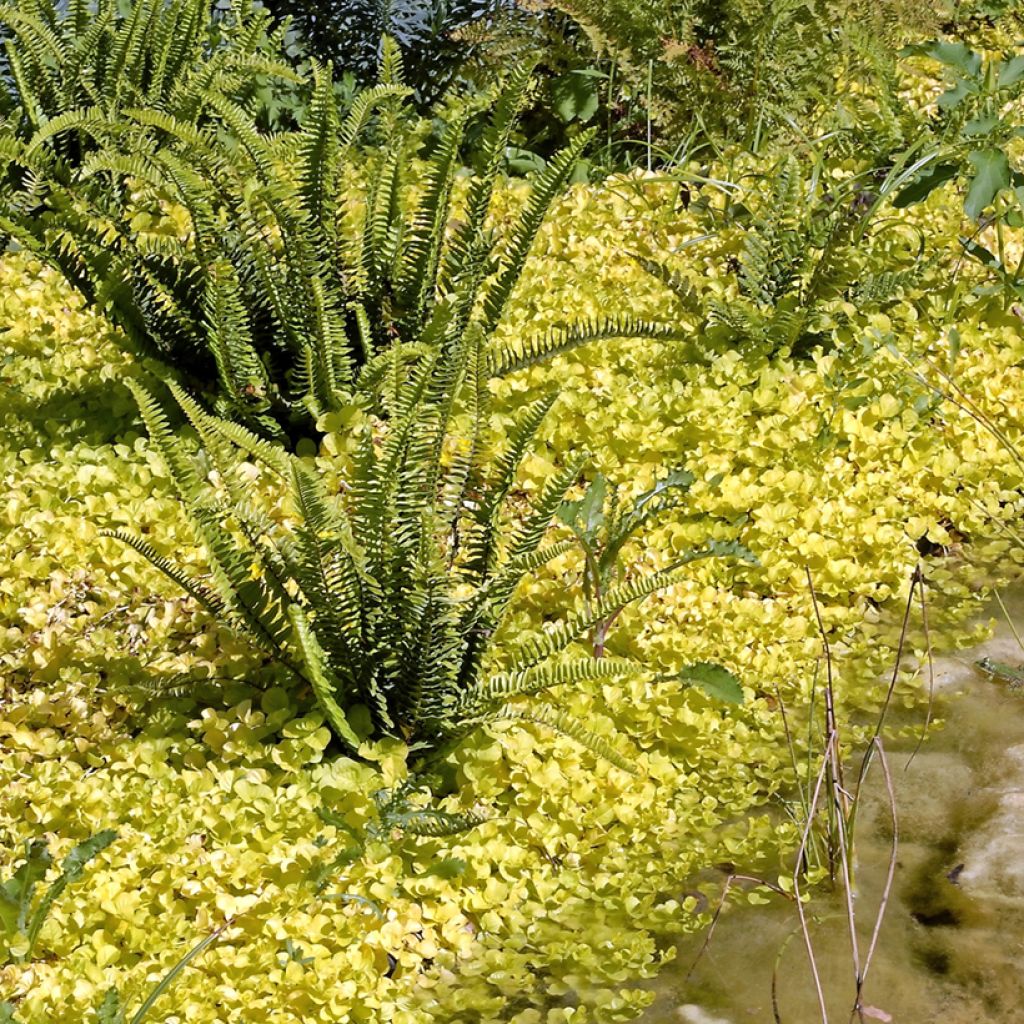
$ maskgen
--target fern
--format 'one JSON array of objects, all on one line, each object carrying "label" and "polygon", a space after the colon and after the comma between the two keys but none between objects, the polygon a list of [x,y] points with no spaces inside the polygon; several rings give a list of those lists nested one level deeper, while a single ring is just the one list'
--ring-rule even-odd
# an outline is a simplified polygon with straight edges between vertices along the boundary
[{"label": "fern", "polygon": [[[424,760],[440,755],[480,725],[510,713],[509,701],[586,681],[643,673],[643,667],[618,659],[558,658],[597,616],[626,605],[682,578],[684,563],[698,557],[740,553],[738,546],[713,545],[680,559],[671,569],[611,590],[604,603],[571,616],[541,645],[526,646],[525,656],[498,673],[489,667],[501,659],[493,638],[509,614],[517,588],[527,576],[569,547],[568,541],[543,545],[548,528],[582,469],[582,460],[568,465],[550,479],[531,508],[511,521],[505,497],[552,398],[545,398],[526,411],[507,449],[494,458],[487,428],[491,418],[479,334],[466,333],[445,346],[393,364],[390,386],[377,394],[381,416],[369,418],[356,439],[359,447],[337,495],[329,495],[314,468],[244,427],[211,414],[176,384],[171,388],[222,482],[215,489],[200,481],[156,400],[148,392],[137,391],[144,418],[208,552],[210,581],[191,578],[143,542],[117,533],[213,613],[240,631],[306,684],[339,740],[355,752],[364,738],[391,735],[404,739]],[[236,464],[246,457],[266,463],[287,495],[281,512],[272,514],[236,483]],[[545,714],[544,722],[589,743],[587,731]],[[419,816],[402,827],[437,827],[436,819]],[[651,510],[662,507],[661,493],[651,496]]]},{"label": "fern", "polygon": [[[906,237],[887,229],[879,217],[878,184],[871,174],[834,173],[836,155],[843,162],[842,152],[825,151],[815,154],[809,164],[788,153],[767,170],[727,212],[733,221],[726,229],[739,232],[739,255],[723,265],[723,270],[735,274],[735,287],[725,294],[706,294],[682,278],[666,260],[636,255],[632,258],[675,296],[688,320],[698,320],[692,333],[707,349],[717,345],[760,348],[772,353],[783,350],[804,358],[816,347],[829,348],[836,327],[848,321],[845,304],[855,300],[861,313],[883,311],[906,294],[908,284],[919,279],[925,268],[920,258],[908,257]],[[637,324],[636,331],[672,337],[669,327]],[[891,268],[884,273],[860,276],[866,261]],[[517,366],[514,353],[503,353],[495,359],[495,367]],[[550,342],[541,345],[542,351],[553,347]],[[713,226],[716,233],[723,229],[717,221]]]},{"label": "fern", "polygon": [[[12,235],[56,268],[121,329],[134,346],[187,373],[186,381],[219,415],[276,442],[317,434],[319,417],[354,400],[379,408],[388,380],[422,359],[422,352],[470,352],[466,339],[477,338],[488,354],[478,362],[479,373],[504,374],[591,341],[628,334],[675,338],[675,328],[619,316],[565,326],[514,351],[491,343],[548,210],[563,188],[587,139],[581,137],[551,159],[519,216],[503,233],[492,228],[493,199],[512,132],[530,89],[530,68],[521,68],[495,104],[484,132],[482,169],[471,183],[460,223],[452,229],[452,195],[464,125],[456,117],[421,174],[413,168],[421,144],[400,78],[400,56],[392,43],[385,46],[380,85],[359,95],[344,123],[339,117],[330,67],[313,67],[309,111],[298,130],[268,134],[232,90],[211,83],[182,97],[149,89],[149,63],[169,61],[167,18],[185,19],[182,31],[200,31],[194,0],[164,8],[157,0],[145,0],[123,23],[104,6],[94,15],[114,32],[110,58],[131,83],[51,116],[23,142],[0,139],[0,159],[11,171],[1,213]],[[373,123],[385,142],[363,191],[351,190],[345,170],[362,135]],[[140,210],[159,213],[168,201],[188,213],[188,237],[145,236],[132,227]],[[79,66],[44,33],[26,28],[37,50],[71,81]],[[207,58],[243,73],[257,53],[247,42],[240,53],[218,50]],[[340,229],[362,207],[362,228],[351,238]],[[420,186],[410,203],[407,187],[419,176]]]},{"label": "fern", "polygon": [[567,326],[554,328],[543,335],[525,338],[518,345],[497,348],[491,357],[489,369],[493,376],[503,376],[540,363],[555,355],[564,353],[596,340],[626,337],[644,337],[663,340],[684,340],[692,333],[673,324],[642,320],[631,316],[596,318]]},{"label": "fern", "polygon": [[[5,33],[3,61],[10,74],[0,75],[7,91],[0,99],[3,109],[13,114],[9,126],[17,137],[38,145],[46,144],[63,157],[77,162],[96,144],[93,129],[99,123],[111,124],[131,106],[159,109],[194,124],[203,112],[189,88],[195,81],[218,82],[229,93],[247,85],[255,70],[289,80],[295,76],[282,62],[272,60],[268,49],[272,20],[266,11],[235,0],[224,14],[228,31],[220,31],[216,43],[209,0],[140,0],[126,7],[117,0],[97,0],[89,5],[40,0],[30,6],[10,3],[0,6],[0,25]],[[90,130],[83,130],[83,121],[91,119]]]}]

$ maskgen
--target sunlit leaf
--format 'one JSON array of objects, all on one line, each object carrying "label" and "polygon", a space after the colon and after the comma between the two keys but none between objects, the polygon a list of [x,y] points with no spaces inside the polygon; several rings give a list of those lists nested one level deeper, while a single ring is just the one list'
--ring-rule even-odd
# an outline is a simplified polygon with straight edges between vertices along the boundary
[{"label": "sunlit leaf", "polygon": [[701,662],[686,667],[679,674],[680,679],[693,684],[714,699],[733,704],[743,703],[743,692],[742,685],[737,677],[723,666],[713,663]]}]

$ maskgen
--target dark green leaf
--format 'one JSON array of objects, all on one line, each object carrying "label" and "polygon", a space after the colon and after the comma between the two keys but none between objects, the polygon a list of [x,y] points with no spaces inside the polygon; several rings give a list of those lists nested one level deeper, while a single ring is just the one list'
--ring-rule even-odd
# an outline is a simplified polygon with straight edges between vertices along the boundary
[{"label": "dark green leaf", "polygon": [[551,84],[551,93],[555,111],[564,122],[568,123],[574,121],[585,123],[591,119],[598,109],[599,99],[597,84],[591,77],[574,72],[570,72],[553,80]]},{"label": "dark green leaf", "polygon": [[963,136],[972,138],[990,133],[1000,123],[998,118],[992,116],[969,120],[963,127]]},{"label": "dark green leaf", "polygon": [[966,79],[959,79],[955,85],[939,96],[936,102],[938,107],[943,110],[950,110],[954,109],[969,96],[978,92],[978,85]]},{"label": "dark green leaf", "polygon": [[999,191],[1010,185],[1010,169],[1006,155],[1003,151],[991,148],[970,152],[969,159],[976,171],[971,183],[964,206],[965,211],[973,220],[978,220],[983,212],[992,202]]},{"label": "dark green leaf", "polygon": [[936,188],[953,178],[957,172],[957,165],[946,163],[935,165],[898,193],[893,201],[893,206],[899,209],[907,207],[923,200]]},{"label": "dark green leaf", "polygon": [[597,532],[604,524],[604,508],[607,490],[607,482],[605,477],[598,472],[580,503],[579,509],[580,527],[586,536],[592,539]]},{"label": "dark green leaf", "polygon": [[983,265],[991,269],[997,269],[1001,268],[1000,260],[987,248],[974,240],[963,237],[960,240],[966,253]]},{"label": "dark green leaf", "polygon": [[593,165],[591,161],[584,159],[580,159],[575,165],[566,182],[572,184],[586,184],[590,182],[593,170]]},{"label": "dark green leaf", "polygon": [[574,501],[565,501],[561,503],[556,512],[557,518],[566,525],[572,527],[576,523],[582,501],[576,500]]},{"label": "dark green leaf", "polygon": [[24,861],[11,878],[0,886],[0,922],[8,934],[13,935],[26,929],[33,895],[36,887],[44,878],[53,861],[46,840],[34,840],[26,844]]},{"label": "dark green leaf", "polygon": [[981,56],[961,42],[950,42],[939,40],[935,40],[905,47],[901,52],[902,55],[916,55],[927,56],[969,76],[977,75],[981,67]]},{"label": "dark green leaf", "polygon": [[523,175],[532,172],[541,172],[546,168],[547,164],[543,157],[532,151],[513,146],[508,146],[505,152],[505,162],[510,172]]},{"label": "dark green leaf", "polygon": [[1019,81],[1024,75],[1024,53],[1000,64],[997,85],[997,89],[1005,89]]}]

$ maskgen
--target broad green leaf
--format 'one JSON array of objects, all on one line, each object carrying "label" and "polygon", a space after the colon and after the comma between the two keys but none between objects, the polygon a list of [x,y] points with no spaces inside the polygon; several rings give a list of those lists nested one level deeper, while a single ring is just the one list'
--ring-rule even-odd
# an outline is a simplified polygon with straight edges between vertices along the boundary
[{"label": "broad green leaf", "polygon": [[914,55],[927,56],[945,65],[970,76],[976,76],[981,68],[981,56],[961,42],[950,42],[939,40],[935,40],[905,47],[900,54],[905,56]]},{"label": "broad green leaf", "polygon": [[597,473],[594,479],[580,503],[579,514],[582,521],[580,525],[582,530],[588,537],[592,538],[604,523],[604,507],[607,491],[607,480],[601,473]]},{"label": "broad green leaf", "polygon": [[997,89],[1005,89],[1019,81],[1024,75],[1024,53],[1009,60],[1000,63],[997,84]]},{"label": "broad green leaf", "polygon": [[532,151],[510,145],[505,152],[505,161],[508,168],[512,173],[524,175],[533,172],[541,172],[546,168],[547,164],[543,157]]},{"label": "broad green leaf", "polygon": [[555,111],[562,120],[567,123],[574,121],[585,123],[591,119],[598,109],[599,102],[598,87],[592,78],[573,71],[554,79],[551,84],[551,91]]},{"label": "broad green leaf", "polygon": [[9,937],[17,933],[20,904],[19,900],[13,896],[7,887],[11,885],[11,881],[0,887],[0,926]]},{"label": "broad green leaf", "polygon": [[604,523],[604,507],[607,490],[607,480],[598,472],[588,488],[582,499],[562,502],[556,512],[557,518],[578,533],[588,542],[592,542],[596,533]]},{"label": "broad green leaf", "polygon": [[1000,150],[990,148],[969,153],[969,159],[976,172],[972,180],[964,206],[965,211],[973,220],[978,220],[983,212],[992,202],[999,191],[1010,186],[1010,169],[1006,154]]},{"label": "broad green leaf", "polygon": [[575,500],[571,501],[565,501],[561,503],[556,511],[556,517],[567,526],[573,527],[577,521],[581,504],[581,500]]},{"label": "broad green leaf", "polygon": [[954,109],[969,96],[977,93],[979,89],[977,84],[967,79],[959,79],[953,86],[939,96],[936,102],[938,107],[943,110],[950,110]]},{"label": "broad green leaf", "polygon": [[580,159],[575,165],[567,180],[567,184],[586,184],[590,182],[594,170],[594,166],[590,160],[584,159]]},{"label": "broad green leaf", "polygon": [[931,166],[929,170],[899,192],[893,200],[893,206],[899,210],[924,200],[936,188],[955,177],[958,169],[955,164],[944,163]]},{"label": "broad green leaf", "polygon": [[728,703],[739,704],[743,702],[743,691],[741,683],[733,673],[718,664],[703,662],[688,666],[679,673],[679,677],[684,681],[692,683],[714,699]]},{"label": "broad green leaf", "polygon": [[969,120],[963,127],[963,136],[972,138],[990,133],[1000,123],[998,118],[993,116]]}]

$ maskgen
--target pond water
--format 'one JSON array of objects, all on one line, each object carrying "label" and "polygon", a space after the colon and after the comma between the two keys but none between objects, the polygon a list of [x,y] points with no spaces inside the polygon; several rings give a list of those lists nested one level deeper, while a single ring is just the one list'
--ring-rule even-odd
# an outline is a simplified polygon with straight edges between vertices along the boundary
[{"label": "pond water", "polygon": [[[935,659],[939,711],[946,727],[932,732],[922,749],[910,760],[913,743],[901,751],[887,745],[899,816],[898,866],[877,949],[864,986],[863,1002],[872,1009],[863,1019],[912,1024],[933,1020],[945,1024],[1018,1024],[1024,1020],[1024,752],[1024,693],[977,670],[975,661],[985,656],[1016,666],[1024,662],[1024,653],[1004,622],[990,640],[971,650]],[[703,954],[704,934],[681,941],[677,959],[653,982],[657,997],[642,1024],[816,1024],[823,1021],[794,904],[780,897],[761,907],[731,906],[723,913]],[[868,945],[891,854],[891,817],[882,777],[875,768],[857,826],[857,914],[861,959]],[[808,908],[810,931],[831,1024],[848,1024],[854,1000],[854,971],[845,902],[819,896]],[[1024,626],[1024,593],[1009,606],[1012,621]],[[773,1009],[772,976],[777,978],[777,1009]]]}]

